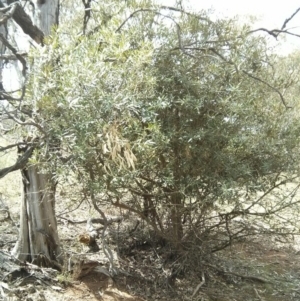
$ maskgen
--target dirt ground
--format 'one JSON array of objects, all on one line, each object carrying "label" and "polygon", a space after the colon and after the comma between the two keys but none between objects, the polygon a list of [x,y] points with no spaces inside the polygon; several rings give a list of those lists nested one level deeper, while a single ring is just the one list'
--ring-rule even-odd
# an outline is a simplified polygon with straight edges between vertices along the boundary
[{"label": "dirt ground", "polygon": [[[279,235],[270,236],[256,235],[239,242],[211,256],[209,261],[195,260],[195,266],[199,266],[198,270],[190,271],[186,270],[183,275],[178,276],[172,284],[168,282],[169,265],[165,264],[168,250],[161,247],[157,248],[145,243],[133,245],[138,238],[134,235],[120,238],[121,229],[133,228],[137,220],[133,215],[122,222],[112,225],[107,232],[106,241],[112,251],[115,265],[118,269],[119,273],[113,277],[108,276],[109,262],[103,251],[101,240],[97,241],[101,250],[91,253],[85,245],[80,244],[78,238],[80,234],[85,233],[85,223],[72,223],[72,221],[84,221],[91,217],[99,217],[88,203],[84,203],[78,208],[78,203],[64,200],[64,195],[60,194],[57,199],[57,217],[61,241],[65,254],[66,265],[71,261],[81,260],[96,265],[84,274],[69,273],[67,265],[63,273],[58,273],[51,283],[47,283],[36,278],[33,282],[22,285],[16,280],[12,283],[6,281],[5,275],[0,276],[0,300],[20,300],[31,301],[36,300],[79,301],[92,301],[101,300],[105,301],[120,300],[124,301],[163,300],[232,301],[300,301],[300,240],[297,236],[291,237],[287,240]],[[20,195],[15,186],[11,186],[16,195],[11,195],[10,181],[6,179],[0,186],[2,190],[0,209],[7,207],[10,213],[11,219],[7,219],[6,211],[0,210],[0,250],[9,254],[15,243],[18,235],[19,207]],[[106,214],[114,215],[119,213],[107,208]],[[19,177],[16,173],[13,177]]]}]

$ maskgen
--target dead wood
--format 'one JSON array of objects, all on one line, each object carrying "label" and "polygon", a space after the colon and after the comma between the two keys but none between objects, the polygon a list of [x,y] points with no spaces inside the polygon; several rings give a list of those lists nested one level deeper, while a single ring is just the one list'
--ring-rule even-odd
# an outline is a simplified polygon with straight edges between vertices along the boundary
[{"label": "dead wood", "polygon": [[22,268],[21,263],[20,261],[16,259],[12,256],[2,251],[0,251],[0,270],[5,271],[6,273],[3,278],[5,278],[7,274],[11,274],[14,273],[16,274],[21,273]]},{"label": "dead wood", "polygon": [[42,268],[34,264],[31,264],[27,262],[23,262],[19,260],[7,253],[0,251],[0,271],[2,271],[1,281],[14,281],[19,279],[19,285],[24,285],[28,282],[32,282],[38,279],[42,281],[52,282],[57,274],[57,270],[50,268]]},{"label": "dead wood", "polygon": [[90,260],[80,260],[80,261],[75,264],[74,263],[73,272],[73,279],[76,280],[80,279],[85,276],[89,274],[93,269],[100,265],[99,262]]},{"label": "dead wood", "polygon": [[271,283],[271,282],[267,280],[260,277],[249,275],[244,275],[232,272],[225,271],[213,265],[208,264],[204,264],[207,266],[212,268],[216,270],[220,273],[226,275],[231,275],[237,277],[238,277],[244,280],[248,280],[256,282],[265,284],[266,283]]}]

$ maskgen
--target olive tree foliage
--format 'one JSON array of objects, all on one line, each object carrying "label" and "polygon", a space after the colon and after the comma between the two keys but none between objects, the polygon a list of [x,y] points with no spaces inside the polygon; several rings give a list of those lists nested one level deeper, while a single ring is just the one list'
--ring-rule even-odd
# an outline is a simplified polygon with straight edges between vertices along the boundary
[{"label": "olive tree foliage", "polygon": [[[98,3],[92,2],[84,34],[80,34],[83,25],[72,21],[73,15],[53,33],[42,50],[32,53],[39,63],[32,72],[32,80],[28,86],[28,105],[35,104],[35,122],[41,125],[46,135],[60,141],[60,151],[52,152],[48,165],[55,165],[57,176],[75,175],[84,194],[91,198],[96,208],[109,204],[133,212],[148,223],[157,234],[179,248],[197,240],[199,244],[208,241],[210,250],[215,251],[229,245],[233,239],[247,234],[248,227],[231,226],[238,216],[272,221],[271,216],[287,209],[295,210],[298,202],[295,198],[296,184],[288,191],[286,183],[295,181],[298,174],[300,125],[298,116],[299,108],[298,96],[292,92],[299,79],[299,60],[281,58],[272,52],[263,35],[250,32],[250,27],[232,19],[214,19],[206,12],[190,13],[179,8],[155,5],[150,1],[102,1]],[[207,239],[209,234],[219,235],[217,240]]]}]

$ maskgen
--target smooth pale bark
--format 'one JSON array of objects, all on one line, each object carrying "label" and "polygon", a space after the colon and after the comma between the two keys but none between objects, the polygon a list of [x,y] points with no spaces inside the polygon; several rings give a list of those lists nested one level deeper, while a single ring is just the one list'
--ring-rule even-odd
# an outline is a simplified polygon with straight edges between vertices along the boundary
[{"label": "smooth pale bark", "polygon": [[[55,216],[55,185],[53,182],[53,175],[42,172],[39,165],[29,165],[22,169],[23,189],[20,220],[20,229],[19,238],[12,252],[13,255],[19,259],[29,261],[44,266],[60,267],[56,262],[62,262],[62,257],[59,239],[57,229],[57,222]],[[49,34],[52,26],[58,23],[58,16],[59,0],[45,0],[43,1],[34,1],[35,9],[33,13],[33,18],[34,24],[44,32],[45,36]],[[27,151],[22,149],[21,152]]]},{"label": "smooth pale bark", "polygon": [[22,170],[23,189],[21,213],[20,218],[20,231],[18,241],[12,253],[19,259],[23,261],[25,260],[39,264],[40,256],[41,254],[51,260],[56,260],[61,261],[61,252],[57,230],[57,225],[54,208],[55,204],[55,185],[51,184],[51,180],[47,174],[39,173],[38,165],[32,165],[27,168]]},{"label": "smooth pale bark", "polygon": [[[0,93],[2,89],[3,91],[3,76],[4,60],[2,59],[0,59]],[[4,25],[0,26],[0,34],[1,34],[6,37],[7,35],[7,31]],[[4,55],[5,51],[5,47],[1,41],[0,42],[0,55]],[[1,18],[3,14],[1,12],[0,14],[0,18]]]},{"label": "smooth pale bark", "polygon": [[35,0],[33,1],[32,1],[34,5],[34,11],[32,11],[33,18],[34,20],[34,24],[43,31],[44,35],[47,36],[51,34],[51,29],[54,25],[58,25],[59,9],[59,0]]}]

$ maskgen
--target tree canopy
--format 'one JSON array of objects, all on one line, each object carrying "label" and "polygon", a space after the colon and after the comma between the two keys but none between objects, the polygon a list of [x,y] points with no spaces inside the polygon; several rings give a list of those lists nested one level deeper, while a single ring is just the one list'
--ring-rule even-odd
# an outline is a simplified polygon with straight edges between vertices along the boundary
[{"label": "tree canopy", "polygon": [[[23,105],[30,108],[41,147],[30,162],[36,162],[43,152],[51,151],[44,168],[55,169],[57,178],[70,175],[79,181],[81,192],[92,198],[95,206],[107,203],[133,212],[148,222],[158,234],[178,247],[194,233],[205,233],[220,224],[224,213],[229,220],[240,214],[256,214],[264,207],[263,216],[285,207],[286,203],[278,202],[267,207],[264,197],[257,198],[257,192],[266,195],[298,174],[300,124],[298,115],[299,101],[295,92],[299,79],[299,60],[281,57],[270,48],[264,36],[251,31],[249,26],[234,19],[214,19],[207,12],[191,13],[178,8],[155,5],[150,1],[102,1],[92,5],[92,16],[87,16],[84,33],[80,34],[82,24],[76,23],[77,13],[68,16],[45,42],[45,47],[31,52],[34,62]],[[227,244],[227,240],[210,245],[215,250]],[[211,213],[220,214],[220,220],[212,220]],[[53,149],[53,141],[56,141],[57,149]]]}]

